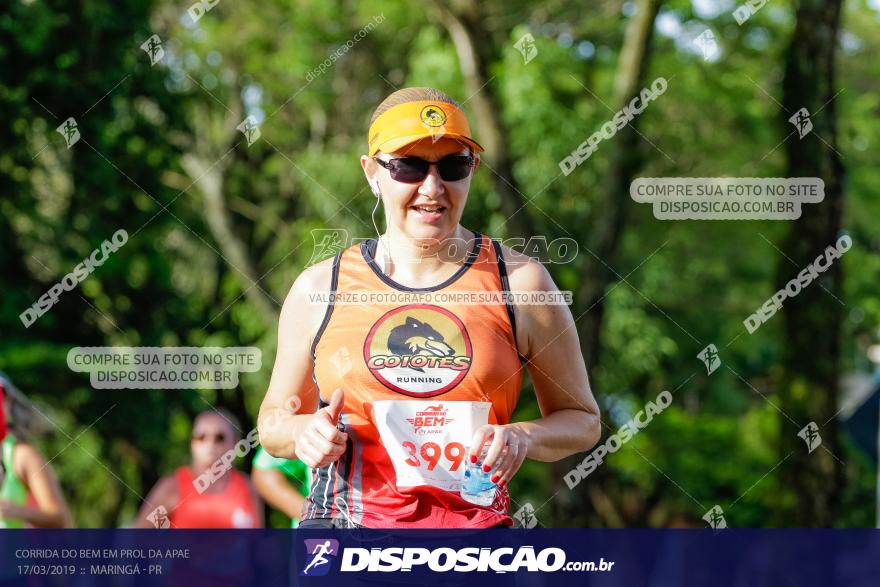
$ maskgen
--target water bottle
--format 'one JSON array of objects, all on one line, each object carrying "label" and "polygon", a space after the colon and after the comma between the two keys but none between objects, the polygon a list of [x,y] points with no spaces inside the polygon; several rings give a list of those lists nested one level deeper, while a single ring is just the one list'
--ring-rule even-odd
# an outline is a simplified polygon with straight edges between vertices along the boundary
[{"label": "water bottle", "polygon": [[484,472],[482,466],[488,452],[488,446],[484,446],[482,451],[476,463],[471,463],[468,456],[463,480],[460,492],[461,497],[467,501],[482,506],[491,506],[495,499],[496,493],[497,485],[490,480],[490,473]]}]

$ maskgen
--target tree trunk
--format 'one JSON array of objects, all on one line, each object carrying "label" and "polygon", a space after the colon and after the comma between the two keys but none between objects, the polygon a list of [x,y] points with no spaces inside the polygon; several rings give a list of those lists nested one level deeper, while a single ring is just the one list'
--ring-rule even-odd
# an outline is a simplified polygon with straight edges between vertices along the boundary
[{"label": "tree trunk", "polygon": [[[836,415],[839,391],[840,330],[844,308],[829,292],[837,296],[841,293],[842,273],[840,260],[836,260],[826,272],[792,299],[786,300],[782,309],[785,337],[782,375],[779,390],[781,414],[780,460],[790,456],[780,468],[777,522],[782,525],[827,527],[834,524],[839,507],[844,481]],[[785,142],[789,177],[820,177],[825,183],[825,199],[822,203],[802,205],[802,216],[794,221],[781,249],[794,263],[784,258],[779,260],[778,287],[782,287],[840,237],[843,202],[844,169],[837,150],[834,65],[842,0],[802,0],[796,14],[796,25],[788,51],[783,86],[783,123],[786,135],[794,129],[788,119],[802,108],[808,109],[813,126],[812,131],[801,139],[796,129]],[[809,454],[805,441],[796,434],[810,422],[816,422],[822,445]]]},{"label": "tree trunk", "polygon": [[221,144],[233,145],[242,139],[235,127],[241,121],[242,111],[237,101],[233,101],[234,110],[230,110],[220,121],[206,114],[198,118],[197,133],[181,159],[181,166],[195,184],[191,189],[201,191],[204,197],[204,216],[206,225],[211,233],[223,260],[237,280],[246,299],[251,303],[266,326],[271,327],[277,323],[279,303],[271,297],[258,282],[259,276],[246,242],[234,231],[233,220],[223,192],[226,171],[229,165],[226,159],[227,155],[218,154],[217,149],[202,134],[212,136]]},{"label": "tree trunk", "polygon": [[455,46],[468,95],[467,99],[472,105],[481,145],[486,149],[482,159],[492,175],[496,190],[500,196],[502,213],[507,217],[508,236],[528,238],[536,234],[535,224],[526,207],[526,201],[513,174],[511,157],[507,146],[509,142],[499,116],[501,105],[491,81],[487,76],[489,61],[488,52],[479,50],[489,35],[478,12],[479,7],[476,3],[469,5],[470,12],[466,17],[457,15],[442,2],[435,1],[434,5],[439,12],[441,22],[448,32]]},{"label": "tree trunk", "polygon": [[[586,312],[577,322],[582,351],[589,371],[597,365],[600,351],[599,339],[604,315],[604,292],[615,277],[609,268],[615,265],[629,201],[628,187],[641,165],[643,157],[636,128],[640,120],[637,116],[632,122],[617,133],[613,140],[613,150],[608,173],[608,188],[606,202],[591,224],[598,235],[589,247],[598,258],[590,256],[586,270],[577,292],[576,315]],[[654,22],[662,0],[639,0],[635,13],[628,23],[615,80],[614,100],[610,106],[616,112],[631,101],[645,84],[644,76],[649,60],[649,51],[653,35]],[[562,490],[554,502],[556,519],[565,520],[567,526],[578,527],[586,521],[585,506],[588,502],[576,487],[574,491]],[[554,464],[553,468],[555,477],[560,479],[586,455],[580,454]],[[601,467],[582,483],[601,484],[606,475],[605,468]]]},{"label": "tree trunk", "polygon": [[[615,267],[620,240],[629,205],[629,185],[643,164],[644,156],[637,130],[640,118],[636,117],[630,124],[617,133],[613,140],[613,149],[608,175],[608,190],[603,210],[595,216],[596,220],[591,225],[597,235],[590,247],[598,259],[590,256],[586,273],[578,291],[577,308],[588,313],[579,320],[579,331],[582,349],[588,369],[595,367],[599,361],[601,327],[604,314],[604,297],[607,287],[617,278],[610,268]],[[644,74],[648,66],[655,19],[661,4],[660,0],[641,0],[627,28],[615,81],[615,96],[611,106],[616,112],[630,102],[646,84]]]}]

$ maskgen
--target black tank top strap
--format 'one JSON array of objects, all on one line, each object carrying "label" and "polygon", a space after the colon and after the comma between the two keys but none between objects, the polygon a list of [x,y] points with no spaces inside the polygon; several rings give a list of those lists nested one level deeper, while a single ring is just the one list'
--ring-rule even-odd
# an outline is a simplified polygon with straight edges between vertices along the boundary
[{"label": "black tank top strap", "polygon": [[492,245],[494,248],[497,261],[498,270],[503,292],[505,296],[505,304],[509,318],[512,330],[514,342],[521,363],[524,363],[528,360],[520,354],[518,349],[516,332],[517,334],[515,313],[510,293],[510,288],[506,264],[504,260],[500,242],[492,238]]}]

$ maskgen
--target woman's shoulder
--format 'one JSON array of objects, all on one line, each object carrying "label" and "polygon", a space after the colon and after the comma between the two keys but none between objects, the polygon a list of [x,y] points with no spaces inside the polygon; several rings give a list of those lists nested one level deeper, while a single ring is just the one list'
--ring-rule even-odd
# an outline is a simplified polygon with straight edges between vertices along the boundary
[{"label": "woman's shoulder", "polygon": [[507,246],[499,242],[502,256],[506,269],[511,291],[545,291],[557,289],[549,273],[542,263],[530,256]]},{"label": "woman's shoulder", "polygon": [[29,443],[16,439],[13,449],[12,456],[13,465],[16,475],[20,478],[26,478],[31,474],[42,470],[49,465],[44,458],[38,449]]},{"label": "woman's shoulder", "polygon": [[314,301],[313,294],[325,294],[331,291],[334,267],[336,257],[334,256],[313,264],[303,269],[293,282],[286,299],[285,305],[300,306],[309,300]]},{"label": "woman's shoulder", "polygon": [[281,321],[289,326],[302,326],[303,310],[307,308],[313,310],[304,314],[311,318],[305,322],[309,324],[309,332],[316,330],[321,316],[326,312],[329,302],[328,296],[331,291],[334,262],[335,257],[331,257],[305,268],[294,281],[287,295],[281,310]]},{"label": "woman's shoulder", "polygon": [[330,289],[335,257],[331,257],[307,267],[301,272],[294,282],[292,289],[303,292],[310,292],[329,291]]},{"label": "woman's shoulder", "polygon": [[288,294],[288,298],[298,303],[310,294],[331,292],[334,268],[338,256],[342,266],[341,257],[352,259],[360,250],[362,243],[358,242],[341,251],[338,255],[334,255],[306,267],[295,279]]},{"label": "woman's shoulder", "polygon": [[16,467],[27,465],[35,465],[42,467],[44,459],[39,451],[32,445],[27,442],[16,439],[13,448],[13,461]]}]

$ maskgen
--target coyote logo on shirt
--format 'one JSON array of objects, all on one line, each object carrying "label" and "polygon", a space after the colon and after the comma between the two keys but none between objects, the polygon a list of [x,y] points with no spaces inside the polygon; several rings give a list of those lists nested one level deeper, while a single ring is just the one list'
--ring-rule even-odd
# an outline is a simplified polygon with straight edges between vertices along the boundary
[{"label": "coyote logo on shirt", "polygon": [[415,397],[428,397],[444,393],[459,383],[470,368],[472,357],[472,345],[465,327],[459,318],[445,308],[424,304],[415,304],[397,308],[387,313],[375,322],[367,336],[364,346],[364,360],[376,379],[392,390]]},{"label": "coyote logo on shirt", "polygon": [[[444,357],[449,356],[454,356],[455,350],[443,340],[443,336],[428,324],[408,316],[405,323],[392,329],[388,342],[389,352],[400,355],[419,355]],[[423,368],[410,365],[409,368],[423,373]]]}]

